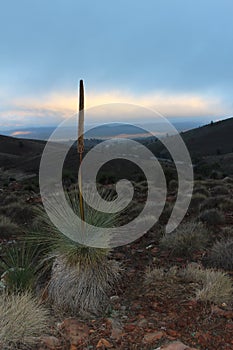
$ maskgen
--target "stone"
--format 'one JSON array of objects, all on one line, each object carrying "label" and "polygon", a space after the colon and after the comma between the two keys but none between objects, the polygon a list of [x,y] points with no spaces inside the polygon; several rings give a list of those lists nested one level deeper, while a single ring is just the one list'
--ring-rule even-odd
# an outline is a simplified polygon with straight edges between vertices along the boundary
[{"label": "stone", "polygon": [[164,336],[164,332],[162,331],[156,331],[158,332],[147,333],[144,335],[143,342],[146,343],[150,343],[160,339]]},{"label": "stone", "polygon": [[101,338],[98,342],[96,348],[99,349],[105,349],[112,348],[113,346],[109,341],[103,338]]},{"label": "stone", "polygon": [[70,319],[65,319],[60,326],[60,328],[64,330],[69,341],[70,341],[71,345],[78,345],[87,340],[89,336],[89,327],[83,322],[76,320],[78,319],[72,318],[68,318]]},{"label": "stone", "polygon": [[196,350],[198,349],[191,348],[179,341],[175,341],[177,342],[173,342],[167,345],[162,346],[160,349],[161,350]]},{"label": "stone", "polygon": [[54,350],[60,348],[61,345],[59,339],[54,336],[43,336],[39,338],[43,345],[44,345],[48,348],[52,350]]}]

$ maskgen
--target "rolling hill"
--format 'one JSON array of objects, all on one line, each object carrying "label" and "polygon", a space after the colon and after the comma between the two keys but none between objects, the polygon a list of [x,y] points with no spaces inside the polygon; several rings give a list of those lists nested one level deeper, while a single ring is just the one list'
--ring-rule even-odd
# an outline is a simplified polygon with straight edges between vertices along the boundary
[{"label": "rolling hill", "polygon": [[[233,117],[225,120],[213,123],[181,133],[181,135],[189,150],[192,158],[212,156],[212,157],[233,153]],[[18,169],[22,171],[37,173],[39,168],[40,160],[45,144],[45,141],[25,139],[21,139],[7,136],[0,136],[0,167],[7,169]],[[166,155],[166,151],[159,141],[156,141],[152,143],[148,142],[148,146],[151,151],[157,155]],[[75,159],[77,160],[76,148],[72,148],[69,153],[66,164],[71,168]],[[55,152],[58,146],[56,143],[54,147]]]},{"label": "rolling hill", "polygon": [[[192,157],[193,158],[218,155],[225,154],[233,152],[233,118],[229,118],[218,122],[211,123],[207,125],[184,132],[181,132],[180,136],[181,135]],[[161,143],[157,141],[149,145],[150,150],[157,155],[161,153],[164,155],[168,155],[166,151]]]}]

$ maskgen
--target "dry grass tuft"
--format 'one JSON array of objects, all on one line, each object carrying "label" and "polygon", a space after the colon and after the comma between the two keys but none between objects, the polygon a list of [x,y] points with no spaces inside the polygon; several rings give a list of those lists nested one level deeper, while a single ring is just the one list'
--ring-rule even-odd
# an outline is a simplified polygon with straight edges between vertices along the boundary
[{"label": "dry grass tuft", "polygon": [[4,294],[0,294],[0,347],[5,350],[8,349],[18,349],[20,345],[33,346],[36,342],[36,338],[43,334],[47,330],[48,313],[30,293],[26,293],[24,294],[14,294],[10,295]]},{"label": "dry grass tuft", "polygon": [[195,266],[189,265],[183,272],[183,277],[190,282],[196,282],[201,286],[196,289],[196,299],[206,302],[212,302],[216,304],[231,302],[232,298],[233,288],[231,278],[221,271],[216,271],[212,269],[202,269]]},{"label": "dry grass tuft", "polygon": [[204,249],[208,244],[209,240],[208,233],[207,229],[200,223],[189,222],[191,223],[182,223],[175,231],[171,233],[167,233],[162,237],[160,241],[160,245],[161,249],[165,250],[169,250],[171,255],[180,257],[184,256],[185,257],[191,256],[196,251]]}]

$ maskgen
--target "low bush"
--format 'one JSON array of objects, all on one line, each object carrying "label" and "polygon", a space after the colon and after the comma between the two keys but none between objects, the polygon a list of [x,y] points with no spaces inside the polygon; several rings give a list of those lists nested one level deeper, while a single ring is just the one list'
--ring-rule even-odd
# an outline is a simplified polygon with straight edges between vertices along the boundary
[{"label": "low bush", "polygon": [[233,211],[233,200],[228,198],[225,198],[220,205],[220,209],[224,211]]},{"label": "low bush", "polygon": [[171,215],[174,205],[174,203],[168,202],[166,202],[164,209],[159,219],[159,222],[162,224],[167,224],[168,221]]},{"label": "low bush", "polygon": [[211,226],[216,225],[220,225],[224,223],[225,221],[224,215],[218,210],[216,209],[210,209],[202,212],[199,217],[200,221],[201,221],[206,224]]},{"label": "low bush", "polygon": [[195,211],[199,210],[199,208],[201,204],[201,202],[202,204],[204,200],[205,202],[206,197],[205,195],[200,193],[195,193],[197,194],[193,194],[192,197],[189,208],[189,210],[193,211],[194,209]]},{"label": "low bush", "polygon": [[230,239],[223,239],[215,243],[212,248],[210,252],[209,259],[209,263],[214,267],[221,268],[227,270],[232,270],[233,268],[233,237]]},{"label": "low bush", "polygon": [[197,186],[199,187],[195,187],[193,191],[193,195],[198,194],[205,195],[203,196],[208,197],[210,196],[210,192],[209,191],[206,187],[202,186]]},{"label": "low bush", "polygon": [[225,199],[227,197],[221,196],[217,196],[219,197],[210,197],[208,198],[204,201],[203,202],[200,206],[200,211],[203,211],[209,209],[219,208],[221,204]]},{"label": "low bush", "polygon": [[211,190],[213,196],[226,195],[230,194],[229,193],[229,191],[227,187],[222,185],[218,185],[220,186],[215,186],[212,190],[212,192]]},{"label": "low bush", "polygon": [[209,241],[208,230],[200,223],[196,223],[190,222],[188,223],[182,223],[175,231],[171,233],[167,233],[161,238],[160,243],[160,248],[164,250],[168,250],[172,256],[185,257],[193,256],[191,255],[196,251],[204,249],[208,246]]},{"label": "low bush", "polygon": [[233,185],[233,178],[231,177],[225,177],[222,181],[223,183]]},{"label": "low bush", "polygon": [[166,278],[166,281],[168,281],[178,276],[178,270],[177,266],[172,266],[169,270],[165,271],[165,269],[156,267],[150,268],[147,270],[145,276],[144,281],[144,285],[150,287],[151,287],[155,284],[156,286],[156,282],[160,281],[164,281]]},{"label": "low bush", "polygon": [[35,215],[33,207],[29,205],[19,201],[19,202],[12,203],[7,205],[0,208],[0,215],[4,215],[10,218],[14,222],[18,224],[23,224],[27,223],[31,221]]},{"label": "low bush", "polygon": [[19,198],[20,197],[15,194],[16,193],[11,193],[7,194],[7,195],[3,193],[4,194],[1,194],[0,198],[0,202],[1,206],[4,206],[10,204],[14,202],[17,202]]},{"label": "low bush", "polygon": [[229,227],[224,227],[221,232],[220,237],[223,239],[229,239],[233,238],[233,227],[231,226],[227,226]]},{"label": "low bush", "polygon": [[177,180],[172,179],[169,183],[169,190],[173,191],[177,191],[178,187],[178,183]]},{"label": "low bush", "polygon": [[19,234],[20,231],[19,226],[11,221],[10,218],[4,216],[0,216],[0,239],[9,239],[15,237]]}]

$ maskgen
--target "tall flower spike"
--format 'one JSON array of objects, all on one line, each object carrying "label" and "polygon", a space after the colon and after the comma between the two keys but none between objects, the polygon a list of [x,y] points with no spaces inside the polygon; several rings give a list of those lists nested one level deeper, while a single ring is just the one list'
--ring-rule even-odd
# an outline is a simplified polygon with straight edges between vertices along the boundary
[{"label": "tall flower spike", "polygon": [[84,216],[84,209],[82,191],[82,179],[81,166],[84,149],[84,98],[84,85],[83,80],[80,80],[79,91],[79,116],[78,131],[78,135],[77,150],[79,154],[79,160],[80,158],[79,167],[79,176],[78,180],[79,184],[79,196],[80,212],[81,218],[84,222],[85,217]]}]

